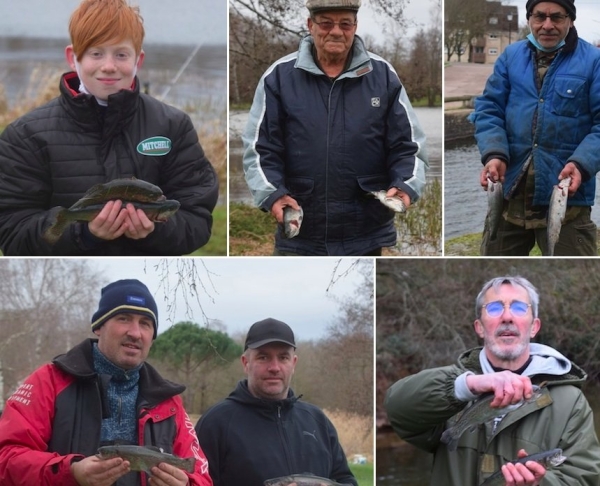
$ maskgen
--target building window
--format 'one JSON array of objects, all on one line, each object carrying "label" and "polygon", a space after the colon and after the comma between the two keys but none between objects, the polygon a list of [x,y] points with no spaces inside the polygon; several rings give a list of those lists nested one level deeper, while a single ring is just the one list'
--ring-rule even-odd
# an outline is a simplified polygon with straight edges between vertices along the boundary
[{"label": "building window", "polygon": [[498,53],[498,49],[494,48],[490,48],[488,52],[490,56],[491,55],[497,55]]},{"label": "building window", "polygon": [[497,39],[498,37],[498,35],[494,33],[490,33],[489,36],[490,39]]},{"label": "building window", "polygon": [[474,50],[475,53],[478,54],[483,54],[484,52],[484,48],[481,46],[476,46]]}]

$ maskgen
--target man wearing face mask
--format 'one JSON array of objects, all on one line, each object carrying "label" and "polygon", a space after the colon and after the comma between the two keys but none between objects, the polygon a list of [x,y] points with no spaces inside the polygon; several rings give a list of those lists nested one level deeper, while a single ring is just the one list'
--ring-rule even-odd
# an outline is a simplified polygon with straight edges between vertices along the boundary
[{"label": "man wearing face mask", "polygon": [[[204,154],[189,115],[140,92],[140,82],[136,75],[144,60],[142,47],[144,28],[138,8],[129,6],[125,0],[83,0],[71,17],[69,25],[71,44],[66,49],[66,59],[73,71],[61,76],[59,97],[23,116],[7,126],[0,137],[0,248],[5,255],[179,255],[191,253],[205,244],[211,235],[212,211],[217,201],[218,185],[215,172]],[[53,222],[60,207],[70,207],[94,185],[131,177],[159,186],[166,198],[179,201],[180,209],[165,222],[156,223],[141,210],[117,197],[104,205],[100,213],[92,221],[72,223],[53,245],[43,240],[42,235]]]},{"label": "man wearing face mask", "polygon": [[527,0],[526,9],[530,33],[526,39],[508,46],[497,61],[482,96],[477,98],[471,119],[475,125],[475,134],[484,167],[480,174],[480,184],[487,190],[489,180],[503,182],[504,199],[502,216],[496,236],[492,239],[489,222],[485,225],[481,250],[483,256],[527,256],[536,242],[544,254],[548,254],[547,229],[547,214],[553,187],[569,176],[567,210],[554,251],[555,255],[596,256],[596,226],[589,217],[595,197],[595,177],[600,165],[600,50],[579,37],[575,28],[576,8],[573,0]]}]

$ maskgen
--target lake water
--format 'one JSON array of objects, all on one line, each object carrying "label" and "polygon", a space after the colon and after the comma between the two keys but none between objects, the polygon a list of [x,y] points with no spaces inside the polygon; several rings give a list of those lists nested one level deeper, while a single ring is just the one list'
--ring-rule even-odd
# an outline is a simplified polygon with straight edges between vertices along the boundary
[{"label": "lake water", "polygon": [[[189,113],[197,127],[201,126],[208,132],[226,132],[227,121],[227,0],[178,0],[169,4],[168,9],[161,0],[137,0],[131,4],[139,5],[145,28],[144,49],[146,53],[144,64],[138,73],[142,86],[148,85],[150,94]],[[70,69],[64,58],[64,48],[70,42],[68,36],[68,22],[70,16],[81,0],[62,0],[58,3],[44,0],[0,0],[0,82],[3,86],[8,102],[11,106],[21,98],[30,95],[40,81]],[[189,63],[175,81],[177,74],[190,58]]]},{"label": "lake water", "polygon": [[[241,138],[248,116],[248,112],[230,112],[229,119],[229,179],[230,201],[252,204],[252,199],[244,178],[242,167],[242,158],[243,150]],[[443,113],[441,108],[415,108],[416,115],[426,135],[430,167],[427,176],[428,180],[441,179],[442,175],[442,162],[443,140],[442,135]]]},{"label": "lake water", "polygon": [[[487,194],[481,187],[479,183],[479,175],[482,168],[479,152],[472,138],[461,143],[446,144],[444,155],[444,239],[448,240],[463,235],[482,232],[487,211]],[[596,190],[595,205],[592,210],[592,219],[600,228],[600,190]]]},{"label": "lake water", "polygon": [[[144,64],[137,74],[142,86],[147,85],[150,93],[167,103],[183,109],[190,114],[197,127],[201,126],[209,131],[225,132],[227,120],[227,52],[226,45],[202,45],[192,58],[196,45],[146,44],[144,48],[146,55]],[[24,98],[35,97],[36,91],[42,81],[51,78],[53,74],[58,74],[71,70],[64,57],[64,51],[67,41],[59,39],[20,37],[0,37],[0,83],[4,88],[8,104],[12,106]],[[177,79],[177,74],[191,56],[190,62]]]}]

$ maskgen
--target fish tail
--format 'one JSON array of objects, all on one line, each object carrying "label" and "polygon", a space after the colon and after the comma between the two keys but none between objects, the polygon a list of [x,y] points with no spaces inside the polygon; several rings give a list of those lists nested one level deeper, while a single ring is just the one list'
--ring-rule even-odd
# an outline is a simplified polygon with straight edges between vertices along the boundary
[{"label": "fish tail", "polygon": [[65,215],[67,211],[63,208],[57,212],[55,217],[55,221],[43,232],[42,237],[48,244],[54,245],[58,240],[61,236],[65,230],[69,222]]},{"label": "fish tail", "polygon": [[182,469],[192,474],[195,470],[196,459],[193,457],[189,457],[191,458],[184,459],[183,462],[183,467]]},{"label": "fish tail", "polygon": [[455,451],[457,448],[458,442],[458,438],[453,437],[453,430],[454,429],[450,428],[446,430],[445,430],[440,439],[441,441],[442,442],[446,444],[448,450],[451,451]]}]

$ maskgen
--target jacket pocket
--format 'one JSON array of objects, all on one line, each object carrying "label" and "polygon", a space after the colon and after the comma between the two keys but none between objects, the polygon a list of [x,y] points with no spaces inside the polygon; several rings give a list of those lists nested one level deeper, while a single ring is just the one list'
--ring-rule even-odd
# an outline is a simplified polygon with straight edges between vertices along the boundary
[{"label": "jacket pocket", "polygon": [[389,181],[387,177],[381,174],[377,175],[361,176],[356,179],[360,190],[358,199],[360,207],[357,212],[357,224],[361,231],[371,231],[382,226],[389,223],[393,218],[395,213],[390,209],[385,206],[376,198],[370,192],[387,191],[389,187]]},{"label": "jacket pocket", "polygon": [[569,117],[577,117],[589,111],[589,99],[587,87],[587,81],[584,79],[569,77],[557,77],[554,84],[554,90],[552,112],[557,115]]}]

